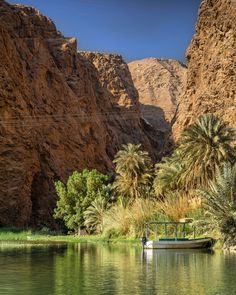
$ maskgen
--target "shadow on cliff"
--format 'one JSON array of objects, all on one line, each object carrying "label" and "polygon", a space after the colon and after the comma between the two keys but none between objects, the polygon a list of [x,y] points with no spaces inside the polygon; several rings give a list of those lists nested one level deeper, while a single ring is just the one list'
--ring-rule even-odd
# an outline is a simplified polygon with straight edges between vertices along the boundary
[{"label": "shadow on cliff", "polygon": [[168,132],[170,132],[171,128],[171,124],[165,119],[165,114],[162,108],[152,105],[148,105],[140,104],[141,106],[141,112],[144,118],[156,129],[161,131],[165,133]]},{"label": "shadow on cliff", "polygon": [[162,132],[163,134],[163,141],[162,152],[161,156],[165,156],[170,154],[173,149],[174,145],[174,142],[172,136],[172,128],[174,120],[175,114],[173,118],[170,123],[165,117],[165,114],[162,108],[152,105],[145,105],[140,103],[141,111],[142,115],[145,120],[147,124],[149,124],[154,128],[156,132]]},{"label": "shadow on cliff", "polygon": [[[105,134],[105,141],[100,144],[104,150],[97,157],[96,163],[88,162],[86,167],[80,164],[79,159],[72,165],[66,167],[66,171],[63,175],[53,164],[54,159],[49,149],[46,153],[43,149],[39,149],[41,167],[40,171],[34,176],[31,186],[31,198],[32,208],[30,222],[30,226],[41,227],[47,225],[54,228],[56,225],[52,217],[52,211],[56,203],[56,195],[54,185],[54,180],[59,180],[66,182],[70,174],[79,167],[79,170],[95,168],[104,173],[108,173],[115,169],[112,162],[115,155],[121,148],[123,144],[131,143],[136,144],[141,144],[143,149],[148,151],[154,163],[161,160],[161,158],[169,152],[171,146],[170,135],[170,125],[165,119],[164,113],[162,109],[158,107],[150,105],[140,105],[138,92],[134,85],[128,66],[124,67],[119,67],[110,74],[95,67],[92,61],[85,57],[79,54],[78,57],[78,65],[88,72],[88,76],[91,80],[92,92],[95,96],[97,111],[97,115],[85,120],[93,120],[96,124],[92,127],[101,128]],[[77,96],[78,87],[70,88]],[[126,95],[124,101],[120,102],[122,95]],[[81,110],[84,102],[81,100],[80,106]],[[74,69],[75,75],[78,69]]]},{"label": "shadow on cliff", "polygon": [[[154,162],[159,161],[163,154],[163,144],[165,135],[163,131],[157,129],[146,121],[141,112],[141,106],[139,102],[139,93],[135,87],[128,67],[123,60],[121,56],[117,56],[118,62],[118,66],[111,63],[110,67],[114,70],[104,72],[104,69],[95,66],[96,62],[92,54],[92,58],[82,54],[80,54],[80,60],[93,74],[94,85],[96,89],[97,96],[97,100],[99,108],[98,112],[102,112],[103,105],[107,103],[107,107],[105,111],[105,116],[102,116],[102,120],[107,127],[106,129],[107,133],[105,147],[106,145],[106,153],[111,162],[114,158],[115,154],[121,149],[123,144],[131,143],[136,144],[141,144],[143,149],[148,151]],[[107,63],[106,56],[104,63]],[[104,104],[100,103],[104,100]]]}]

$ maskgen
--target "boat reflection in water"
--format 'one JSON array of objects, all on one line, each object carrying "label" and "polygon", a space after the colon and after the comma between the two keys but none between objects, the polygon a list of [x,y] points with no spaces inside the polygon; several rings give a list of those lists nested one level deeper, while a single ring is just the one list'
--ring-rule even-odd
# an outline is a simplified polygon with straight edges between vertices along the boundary
[{"label": "boat reflection in water", "polygon": [[[191,284],[197,280],[202,281],[208,278],[209,274],[208,273],[212,268],[212,262],[215,261],[212,256],[215,256],[215,252],[210,249],[190,249],[156,250],[158,249],[149,250],[143,249],[141,257],[141,262],[143,274],[146,276],[146,280],[151,284],[151,281],[155,281],[155,285],[161,286],[165,285],[168,290],[169,294],[188,294],[183,292],[189,284]],[[200,293],[193,293],[194,287],[194,283],[191,287],[192,292],[189,292],[189,294],[205,294],[203,289]],[[177,289],[181,286],[180,290]]]}]

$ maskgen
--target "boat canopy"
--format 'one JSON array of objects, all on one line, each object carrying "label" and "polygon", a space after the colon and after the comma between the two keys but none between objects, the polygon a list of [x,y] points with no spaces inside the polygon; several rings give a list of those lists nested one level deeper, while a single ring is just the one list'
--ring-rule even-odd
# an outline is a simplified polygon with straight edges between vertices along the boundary
[{"label": "boat canopy", "polygon": [[[149,227],[150,225],[154,225],[156,226],[155,230],[156,236],[156,240],[158,237],[158,230],[160,226],[164,226],[164,228],[166,239],[168,235],[168,225],[173,225],[175,229],[175,239],[183,238],[183,240],[186,236],[186,225],[187,225],[191,224],[193,220],[189,218],[185,221],[161,221],[163,222],[157,221],[152,221],[148,222],[145,224],[146,226],[145,236],[148,241]],[[194,223],[192,226],[192,228],[194,239],[196,238],[196,227]],[[182,229],[182,236],[178,236],[178,230],[181,225]]]}]

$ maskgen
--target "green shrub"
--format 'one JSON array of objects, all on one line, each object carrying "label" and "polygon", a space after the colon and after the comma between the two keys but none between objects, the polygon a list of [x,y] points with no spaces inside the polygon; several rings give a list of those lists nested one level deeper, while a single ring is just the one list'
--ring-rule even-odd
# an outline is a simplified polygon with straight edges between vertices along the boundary
[{"label": "green shrub", "polygon": [[107,191],[108,180],[108,176],[102,174],[95,170],[84,170],[82,173],[75,171],[69,178],[66,184],[64,184],[60,181],[57,181],[55,184],[56,191],[60,200],[57,201],[57,205],[54,211],[54,217],[57,219],[62,219],[68,229],[73,230],[77,230],[84,225],[84,213],[91,204],[96,198],[100,194],[105,198],[109,198]]}]

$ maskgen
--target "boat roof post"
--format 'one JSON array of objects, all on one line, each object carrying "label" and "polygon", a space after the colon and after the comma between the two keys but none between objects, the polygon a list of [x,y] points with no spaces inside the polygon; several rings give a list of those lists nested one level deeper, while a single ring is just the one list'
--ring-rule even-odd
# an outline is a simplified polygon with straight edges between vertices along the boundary
[{"label": "boat roof post", "polygon": [[167,223],[163,224],[165,225],[165,235],[167,238]]},{"label": "boat roof post", "polygon": [[196,226],[194,224],[193,227],[194,238],[195,240],[196,234]]},{"label": "boat roof post", "polygon": [[178,224],[178,223],[175,223],[175,237],[177,240],[178,236],[177,230]]},{"label": "boat roof post", "polygon": [[148,223],[146,223],[146,231],[145,236],[146,234],[146,240],[148,240]]}]

